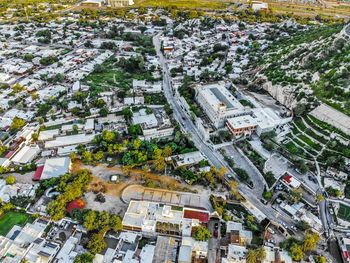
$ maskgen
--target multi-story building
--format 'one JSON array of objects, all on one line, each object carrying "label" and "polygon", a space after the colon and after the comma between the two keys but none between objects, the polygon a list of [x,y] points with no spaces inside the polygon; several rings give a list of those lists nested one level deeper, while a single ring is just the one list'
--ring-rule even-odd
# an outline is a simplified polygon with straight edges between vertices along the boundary
[{"label": "multi-story building", "polygon": [[220,83],[211,84],[197,87],[196,92],[197,92],[196,97],[198,103],[203,109],[210,120],[216,128],[220,128],[224,127],[226,119],[249,114],[241,103],[225,88],[224,84],[219,82]]},{"label": "multi-story building", "polygon": [[234,117],[236,118],[231,118],[227,120],[227,127],[230,131],[235,137],[241,137],[242,135],[246,136],[250,136],[255,130],[256,132],[257,124],[257,123],[255,119],[254,119],[249,115],[243,115],[245,116]]},{"label": "multi-story building", "polygon": [[122,222],[124,230],[139,231],[146,235],[153,236],[157,233],[159,234],[177,236],[191,236],[192,227],[202,224],[206,224],[209,220],[209,213],[206,209],[181,206],[170,205],[148,201],[140,201],[132,200],[129,204],[129,206],[125,214]]}]

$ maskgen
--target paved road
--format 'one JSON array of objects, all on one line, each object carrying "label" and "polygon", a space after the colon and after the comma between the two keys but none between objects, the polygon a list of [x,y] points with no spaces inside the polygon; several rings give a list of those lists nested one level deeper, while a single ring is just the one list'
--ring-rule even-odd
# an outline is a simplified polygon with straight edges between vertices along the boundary
[{"label": "paved road", "polygon": [[[225,162],[222,155],[218,152],[213,150],[207,143],[203,141],[191,119],[179,105],[179,98],[177,98],[173,91],[169,70],[167,66],[167,62],[160,49],[161,44],[159,39],[160,35],[158,35],[153,37],[153,41],[163,72],[163,85],[165,97],[166,97],[173,110],[174,116],[183,131],[191,136],[191,139],[199,150],[205,155],[210,163],[217,168],[224,167],[230,168]],[[256,195],[255,191],[243,184],[239,184],[239,190],[243,197],[255,206],[271,220],[278,222],[282,221],[289,225],[294,225],[294,221],[289,217],[282,215],[279,216],[274,209],[261,203],[260,196]]]},{"label": "paved road", "polygon": [[252,191],[254,190],[257,197],[261,197],[264,190],[264,186],[266,183],[264,179],[257,169],[256,167],[252,167],[252,166],[247,160],[234,146],[230,145],[223,148],[225,149],[227,154],[234,160],[235,164],[238,168],[244,169],[248,174],[251,180],[253,181],[254,187]]}]

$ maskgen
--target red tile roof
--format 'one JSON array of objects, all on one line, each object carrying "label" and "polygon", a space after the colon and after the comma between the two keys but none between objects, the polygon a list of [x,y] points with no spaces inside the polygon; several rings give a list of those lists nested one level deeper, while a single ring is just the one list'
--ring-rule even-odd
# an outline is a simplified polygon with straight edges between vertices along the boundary
[{"label": "red tile roof", "polygon": [[283,179],[288,183],[291,183],[292,179],[292,176],[290,175],[285,175]]},{"label": "red tile roof", "polygon": [[198,219],[199,221],[203,223],[207,223],[209,220],[209,213],[204,211],[203,212],[194,210],[190,210],[186,209],[184,211],[184,218],[194,219]]},{"label": "red tile roof", "polygon": [[37,167],[37,168],[33,177],[32,180],[37,181],[39,181],[41,177],[44,167],[45,166],[41,166]]}]

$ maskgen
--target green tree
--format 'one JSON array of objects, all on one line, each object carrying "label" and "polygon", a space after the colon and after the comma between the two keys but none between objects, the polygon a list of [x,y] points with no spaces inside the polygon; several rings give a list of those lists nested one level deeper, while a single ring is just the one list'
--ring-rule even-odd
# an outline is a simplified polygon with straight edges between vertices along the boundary
[{"label": "green tree", "polygon": [[94,155],[94,159],[97,161],[101,161],[104,157],[104,152],[103,151],[99,151]]},{"label": "green tree", "polygon": [[210,231],[206,228],[202,226],[197,226],[199,227],[194,227],[193,234],[193,238],[198,241],[205,241],[209,240],[210,237],[211,239],[211,235]]},{"label": "green tree", "polygon": [[92,263],[94,259],[94,255],[88,252],[81,254],[77,256],[74,260],[74,263]]},{"label": "green tree", "polygon": [[310,251],[315,249],[320,239],[320,237],[317,233],[310,231],[307,232],[305,236],[302,243],[302,248],[304,252]]},{"label": "green tree", "polygon": [[257,255],[256,251],[253,249],[249,249],[246,256],[246,262],[249,263],[256,263],[258,262]]},{"label": "green tree", "polygon": [[94,230],[95,228],[95,222],[97,218],[96,213],[95,211],[91,210],[90,210],[84,215],[83,222],[83,226],[89,231]]},{"label": "green tree", "polygon": [[7,151],[7,147],[2,145],[0,145],[0,156],[5,155],[3,154]]},{"label": "green tree", "polygon": [[110,218],[110,226],[112,230],[116,232],[122,230],[122,222],[121,218],[117,215],[112,215]]},{"label": "green tree", "polygon": [[299,188],[295,188],[291,190],[290,194],[290,198],[291,202],[296,203],[297,203],[301,200],[302,196],[302,190]]},{"label": "green tree", "polygon": [[106,248],[106,244],[104,240],[104,236],[105,232],[106,231],[102,230],[100,232],[93,234],[88,243],[86,247],[88,248],[91,253],[95,254],[99,253],[105,249]]},{"label": "green tree", "polygon": [[83,162],[88,164],[92,162],[93,161],[93,157],[91,152],[87,151],[84,151],[82,155],[82,158]]},{"label": "green tree", "polygon": [[8,185],[12,185],[16,183],[16,180],[14,176],[13,175],[9,175],[11,176],[6,177],[6,184]]},{"label": "green tree", "polygon": [[293,260],[296,261],[300,261],[304,258],[304,254],[303,250],[301,246],[295,243],[294,242],[290,249],[290,253]]},{"label": "green tree", "polygon": [[11,131],[16,131],[22,128],[25,124],[25,120],[23,120],[23,119],[16,116],[17,117],[13,117],[15,118],[13,119],[10,127]]}]

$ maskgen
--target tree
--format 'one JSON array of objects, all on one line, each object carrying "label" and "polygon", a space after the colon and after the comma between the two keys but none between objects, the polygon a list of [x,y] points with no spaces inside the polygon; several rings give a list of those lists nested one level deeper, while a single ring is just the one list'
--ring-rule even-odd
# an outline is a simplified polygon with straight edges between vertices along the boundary
[{"label": "tree", "polygon": [[163,154],[165,158],[170,157],[172,154],[172,148],[168,145],[166,146],[165,147],[163,151]]},{"label": "tree", "polygon": [[319,242],[320,238],[320,237],[317,233],[310,231],[305,235],[305,236],[302,243],[302,248],[304,252],[310,251],[315,249],[318,242]]},{"label": "tree", "polygon": [[104,157],[104,152],[103,151],[99,151],[94,155],[94,159],[97,161],[101,161]]},{"label": "tree", "polygon": [[293,243],[293,244],[290,249],[290,253],[293,260],[296,261],[301,261],[304,257],[304,253],[301,246],[296,243]]},{"label": "tree", "polygon": [[99,253],[105,249],[106,248],[106,244],[104,240],[104,236],[105,232],[106,231],[102,230],[100,232],[93,234],[88,243],[86,247],[88,248],[91,253],[95,254]]},{"label": "tree", "polygon": [[306,112],[307,108],[307,106],[303,103],[298,104],[294,109],[294,112],[296,116],[300,116],[302,115]]},{"label": "tree", "polygon": [[211,239],[211,234],[209,230],[206,228],[202,226],[197,226],[199,227],[194,227],[193,233],[192,235],[195,240],[200,241],[205,241],[209,240],[210,237]]},{"label": "tree", "polygon": [[11,175],[7,177],[6,180],[6,184],[8,185],[12,185],[16,183],[16,180],[14,176],[12,175]]},{"label": "tree", "polygon": [[22,128],[25,124],[25,120],[23,120],[23,119],[16,116],[16,117],[13,118],[10,128],[11,131],[16,131]]},{"label": "tree", "polygon": [[14,93],[18,93],[25,90],[25,89],[21,84],[17,83],[13,85],[12,88],[12,89]]},{"label": "tree", "polygon": [[112,215],[110,219],[110,226],[112,230],[116,232],[122,230],[122,222],[121,218],[117,215]]},{"label": "tree", "polygon": [[297,222],[296,227],[301,230],[303,231],[307,230],[311,228],[309,224],[307,224],[309,223],[303,220],[301,220]]},{"label": "tree", "polygon": [[319,203],[323,201],[324,199],[324,198],[323,194],[318,194],[316,197],[316,202]]},{"label": "tree", "polygon": [[326,263],[327,261],[325,257],[323,256],[315,256],[314,259],[316,263]]},{"label": "tree", "polygon": [[88,164],[92,162],[93,161],[93,157],[91,152],[87,151],[84,151],[82,155],[82,158],[83,162],[87,163]]},{"label": "tree", "polygon": [[265,260],[267,256],[266,251],[264,248],[265,247],[260,247],[256,249],[257,260],[258,259],[261,261]]},{"label": "tree", "polygon": [[7,147],[2,145],[0,145],[0,156],[5,155],[3,154],[7,151]]},{"label": "tree", "polygon": [[249,263],[256,263],[258,262],[257,257],[256,251],[253,249],[249,249],[246,256],[246,262]]},{"label": "tree", "polygon": [[92,263],[94,259],[94,255],[88,252],[81,254],[77,256],[74,260],[74,263]]},{"label": "tree", "polygon": [[91,210],[89,210],[85,215],[83,219],[83,226],[89,231],[94,230],[95,228],[95,222],[97,217],[95,211]]},{"label": "tree", "polygon": [[233,180],[231,180],[229,184],[231,191],[231,193],[234,199],[238,200],[242,200],[243,199],[240,193],[239,194],[238,185],[239,185],[237,181]]},{"label": "tree", "polygon": [[293,203],[297,203],[301,200],[302,196],[302,190],[299,188],[295,188],[291,190],[290,195],[290,201]]}]

